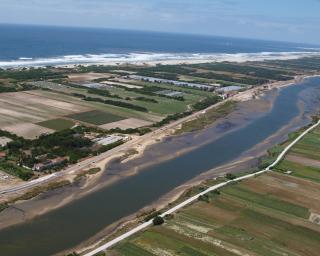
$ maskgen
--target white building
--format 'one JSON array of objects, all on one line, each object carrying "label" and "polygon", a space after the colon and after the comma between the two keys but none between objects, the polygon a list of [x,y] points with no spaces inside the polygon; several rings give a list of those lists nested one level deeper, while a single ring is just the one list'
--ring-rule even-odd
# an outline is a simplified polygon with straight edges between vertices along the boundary
[{"label": "white building", "polygon": [[210,85],[201,84],[185,82],[165,79],[150,77],[135,75],[130,75],[129,78],[136,80],[145,81],[155,83],[163,83],[172,84],[179,87],[186,87],[193,88],[210,91],[214,90],[214,87]]},{"label": "white building", "polygon": [[126,141],[130,138],[127,136],[114,135],[110,135],[102,138],[98,138],[93,141],[97,143],[97,144],[105,146],[108,145],[121,141]]}]

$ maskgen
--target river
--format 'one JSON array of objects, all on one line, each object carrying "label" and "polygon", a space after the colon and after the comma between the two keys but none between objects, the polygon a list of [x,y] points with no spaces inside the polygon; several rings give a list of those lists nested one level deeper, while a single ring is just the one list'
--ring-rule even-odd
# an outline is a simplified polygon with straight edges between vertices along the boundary
[{"label": "river", "polygon": [[[165,194],[182,184],[204,172],[213,168],[229,162],[237,158],[274,134],[301,114],[301,103],[304,103],[303,112],[299,125],[304,125],[311,120],[307,116],[313,113],[319,107],[320,87],[320,77],[313,77],[299,84],[286,87],[280,90],[276,97],[272,109],[264,114],[252,119],[244,127],[231,131],[216,139],[170,159],[147,166],[135,175],[126,177],[114,183],[58,209],[45,214],[19,225],[0,230],[0,247],[1,255],[12,256],[41,256],[50,255],[77,245],[93,236],[107,226],[155,201]],[[152,153],[157,153],[157,144],[136,162],[153,162]],[[159,144],[159,150],[163,152],[166,145],[174,144],[175,138]],[[116,162],[110,167],[111,171],[118,167]],[[7,214],[3,211],[0,215],[1,222],[1,215]],[[123,166],[117,168],[124,168],[128,163]]]}]

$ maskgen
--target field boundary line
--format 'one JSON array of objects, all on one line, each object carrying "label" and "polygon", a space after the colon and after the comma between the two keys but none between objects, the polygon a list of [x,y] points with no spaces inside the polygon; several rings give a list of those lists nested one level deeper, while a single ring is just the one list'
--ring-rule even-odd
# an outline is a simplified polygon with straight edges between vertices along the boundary
[{"label": "field boundary line", "polygon": [[[283,158],[293,146],[297,143],[307,134],[318,126],[320,125],[320,119],[319,121],[307,129],[301,134],[284,149],[279,155],[274,162],[264,169],[260,171],[250,174],[233,179],[210,187],[204,191],[188,199],[168,210],[160,215],[161,217],[165,217],[165,216],[173,213],[195,201],[201,196],[235,182],[254,177],[269,171],[280,162]],[[135,234],[153,224],[153,219],[150,220],[140,225],[125,233],[114,239],[95,249],[90,252],[83,255],[84,256],[92,256],[113,246],[127,238]]]}]

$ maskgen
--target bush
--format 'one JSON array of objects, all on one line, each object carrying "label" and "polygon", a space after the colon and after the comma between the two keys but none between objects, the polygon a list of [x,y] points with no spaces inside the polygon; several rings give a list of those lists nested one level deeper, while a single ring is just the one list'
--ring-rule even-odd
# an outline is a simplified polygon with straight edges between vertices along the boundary
[{"label": "bush", "polygon": [[227,173],[225,177],[227,177],[225,178],[229,180],[233,180],[237,177],[233,174],[229,173]]},{"label": "bush", "polygon": [[209,196],[207,195],[200,195],[198,198],[199,202],[200,201],[209,203],[210,201]]},{"label": "bush", "polygon": [[158,216],[153,219],[153,223],[155,226],[160,225],[162,225],[164,223],[164,219],[160,216]]}]

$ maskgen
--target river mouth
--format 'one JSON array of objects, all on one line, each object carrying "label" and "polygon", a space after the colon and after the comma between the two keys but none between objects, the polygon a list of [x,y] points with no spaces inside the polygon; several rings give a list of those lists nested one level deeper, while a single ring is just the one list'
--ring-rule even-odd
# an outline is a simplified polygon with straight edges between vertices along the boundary
[{"label": "river mouth", "polygon": [[[217,167],[249,155],[256,157],[269,146],[283,140],[288,132],[304,125],[310,122],[310,115],[318,111],[320,91],[320,78],[315,77],[306,80],[300,84],[287,87],[266,95],[264,99],[266,106],[248,111],[248,115],[240,115],[241,105],[232,115],[211,127],[200,132],[165,139],[162,143],[149,147],[143,156],[125,163],[112,162],[105,173],[101,176],[98,182],[102,184],[114,177],[123,177],[117,181],[54,211],[45,214],[23,224],[0,230],[0,247],[3,255],[28,255],[37,256],[50,255],[74,246],[88,239],[109,225],[133,213],[155,201],[181,185]],[[29,201],[16,206],[20,211],[20,217],[48,200],[55,192],[56,203],[60,202],[65,194],[79,193],[79,187],[64,188],[53,192],[50,196],[45,194],[33,201],[33,206]],[[8,221],[8,216],[19,210],[9,209],[0,213],[0,222]],[[242,113],[249,109],[253,107],[242,105]],[[127,176],[126,172],[136,172],[136,175]],[[273,103],[270,109],[270,102]]]}]

